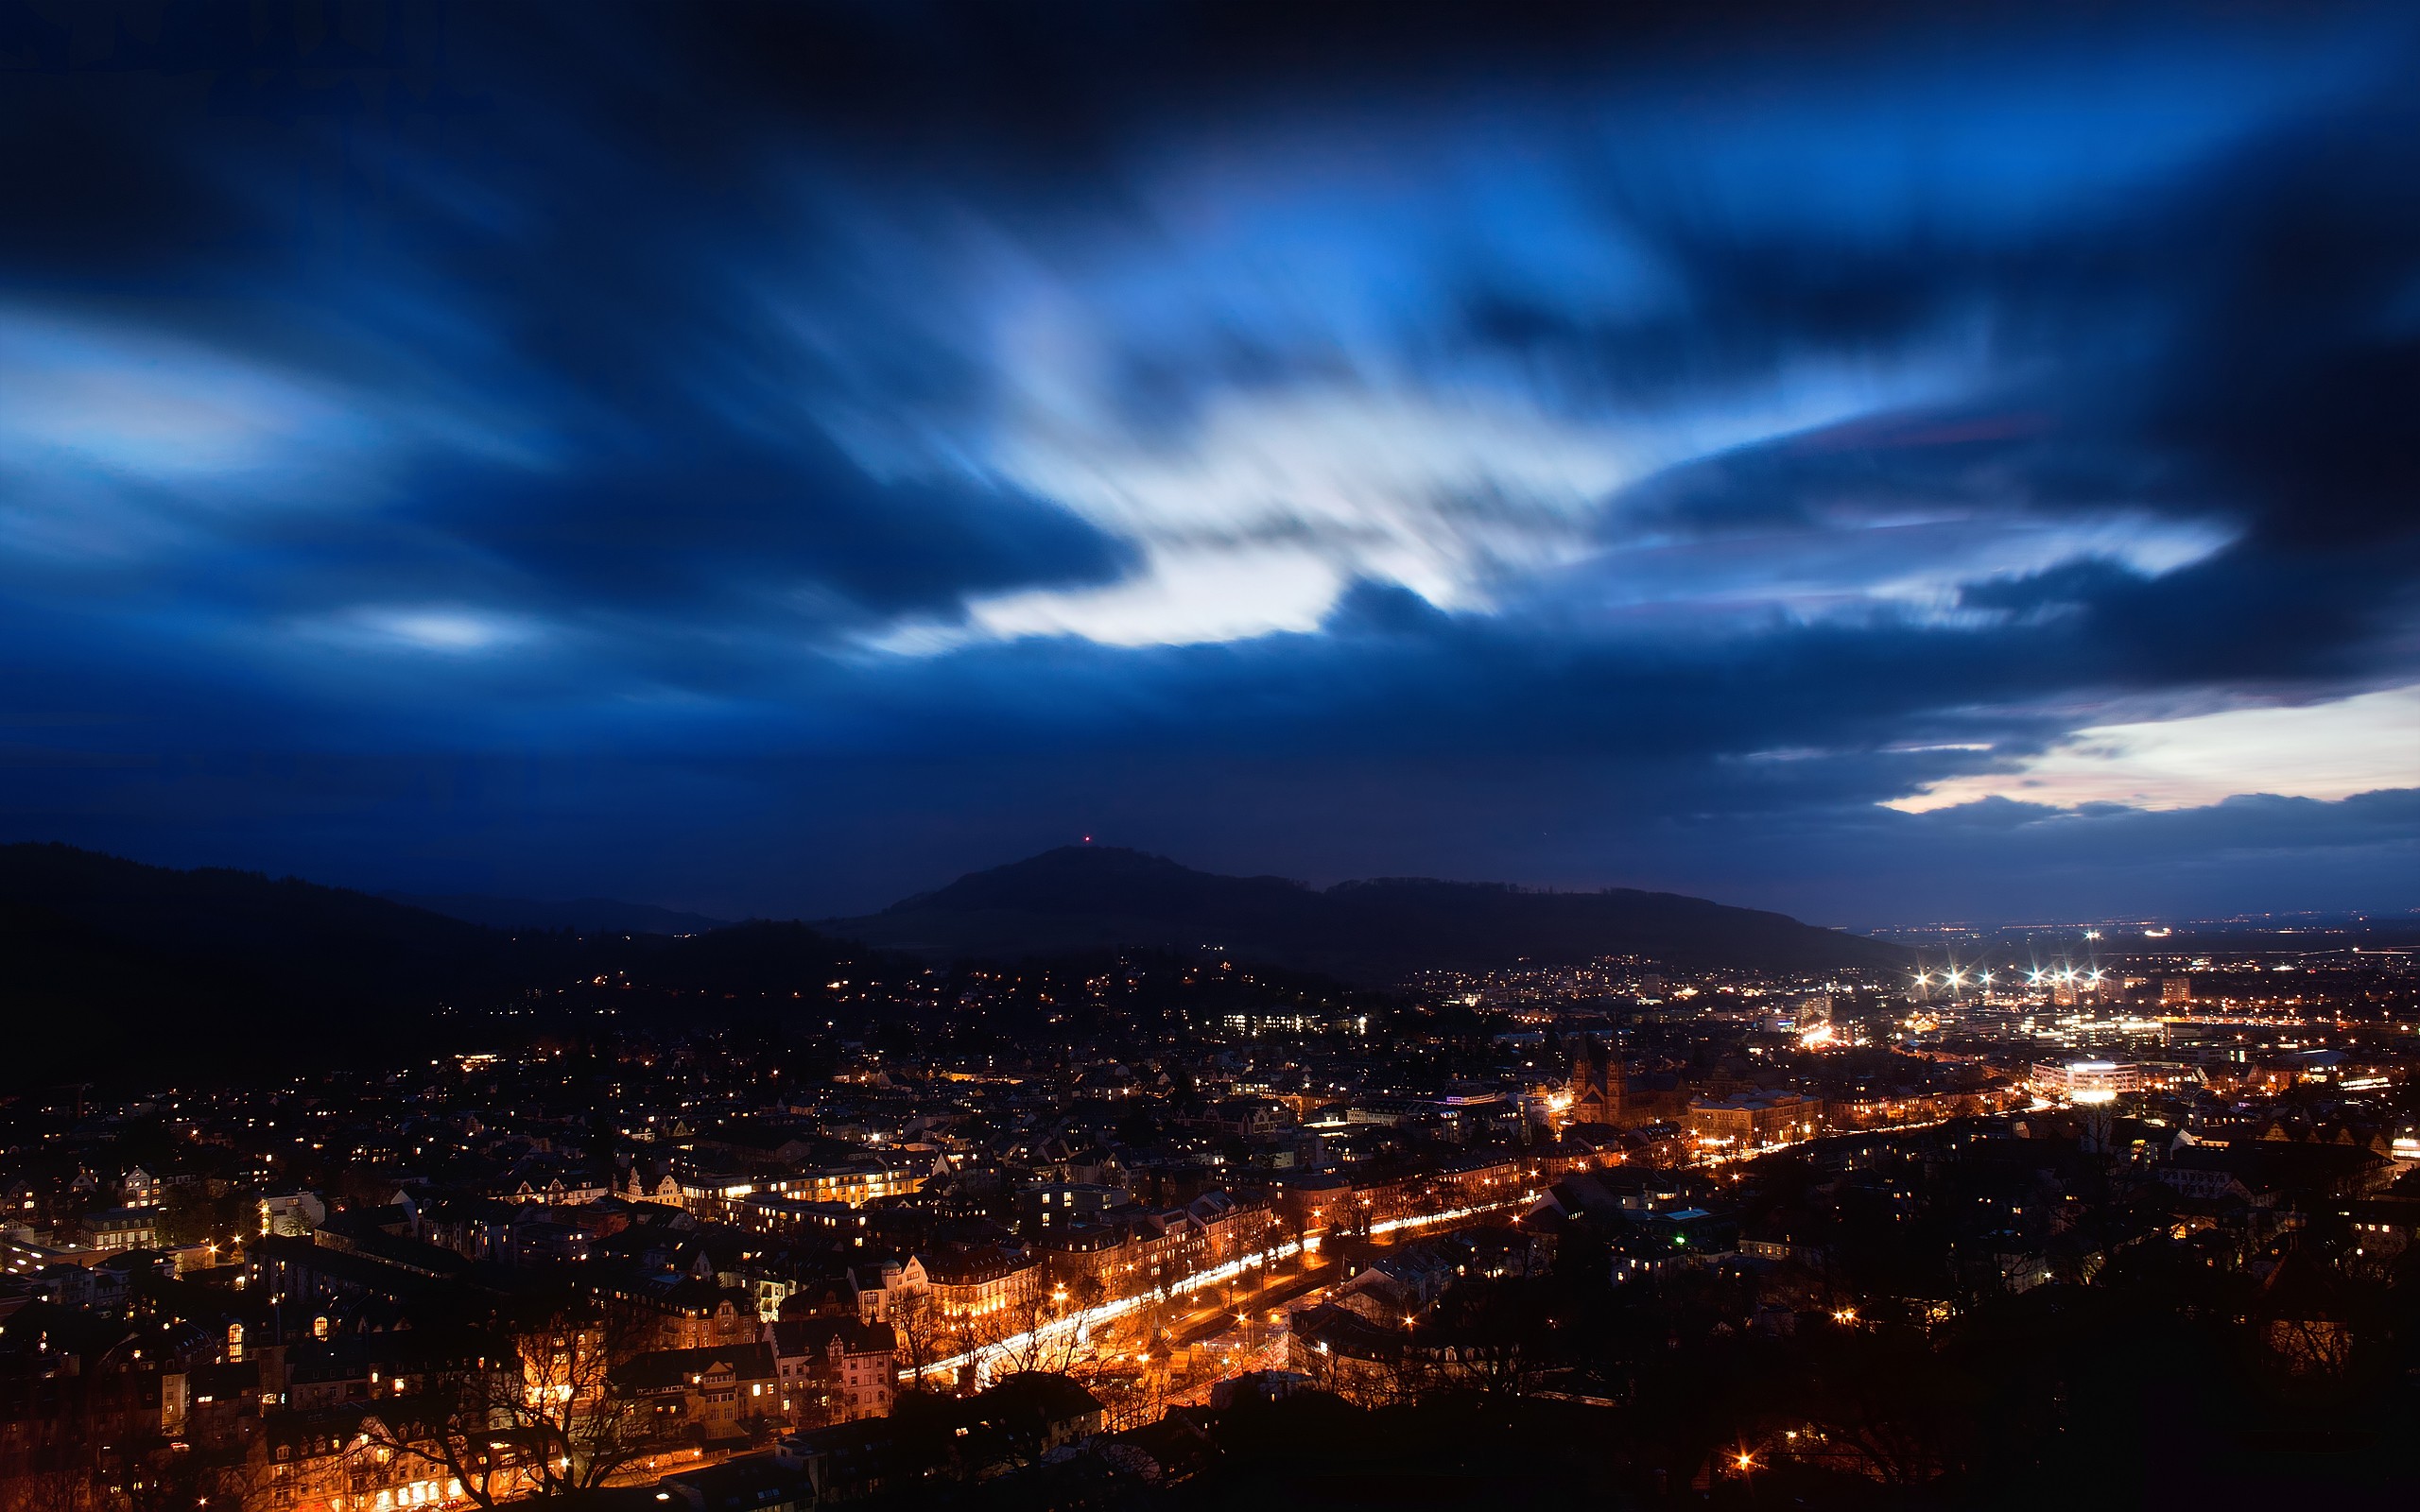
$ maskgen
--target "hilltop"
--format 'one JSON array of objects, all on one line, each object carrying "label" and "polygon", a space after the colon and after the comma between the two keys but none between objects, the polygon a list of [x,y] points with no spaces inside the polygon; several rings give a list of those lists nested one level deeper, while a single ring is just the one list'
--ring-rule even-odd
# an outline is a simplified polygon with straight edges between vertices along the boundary
[{"label": "hilltop", "polygon": [[1323,889],[1271,876],[1236,877],[1195,870],[1165,857],[1115,847],[1066,847],[965,877],[870,916],[822,921],[823,931],[873,946],[934,955],[1016,956],[1124,948],[1222,948],[1236,954],[1366,983],[1397,981],[1423,969],[1481,970],[1523,960],[1575,964],[1606,955],[1637,954],[1678,966],[1737,965],[1781,971],[1898,966],[1908,957],[1894,945],[1808,925],[1780,914],[1737,907],[1677,894],[1621,888],[1564,893],[1500,885],[1403,878],[1347,882]]}]

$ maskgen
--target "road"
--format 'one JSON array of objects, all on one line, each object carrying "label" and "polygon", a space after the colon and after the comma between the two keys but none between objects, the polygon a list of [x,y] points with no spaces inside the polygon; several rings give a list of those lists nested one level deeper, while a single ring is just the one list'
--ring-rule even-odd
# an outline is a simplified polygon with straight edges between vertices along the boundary
[{"label": "road", "polygon": [[1239,1312],[1252,1315],[1255,1323],[1265,1323],[1267,1312],[1338,1280],[1338,1266],[1332,1262],[1321,1262],[1301,1272],[1280,1272],[1257,1291],[1230,1304],[1224,1302],[1196,1309],[1175,1322],[1169,1331],[1169,1343],[1176,1348],[1187,1348],[1236,1329],[1235,1315]]}]

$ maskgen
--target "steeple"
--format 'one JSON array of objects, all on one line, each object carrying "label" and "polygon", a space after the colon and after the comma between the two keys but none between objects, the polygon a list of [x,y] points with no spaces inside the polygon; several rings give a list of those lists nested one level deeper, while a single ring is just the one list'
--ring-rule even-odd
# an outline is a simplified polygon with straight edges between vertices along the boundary
[{"label": "steeple", "polygon": [[1613,1049],[1591,1037],[1584,1037],[1575,1057],[1568,1085],[1570,1103],[1567,1114],[1571,1122],[1619,1125],[1627,1110],[1627,1077],[1622,1059]]}]

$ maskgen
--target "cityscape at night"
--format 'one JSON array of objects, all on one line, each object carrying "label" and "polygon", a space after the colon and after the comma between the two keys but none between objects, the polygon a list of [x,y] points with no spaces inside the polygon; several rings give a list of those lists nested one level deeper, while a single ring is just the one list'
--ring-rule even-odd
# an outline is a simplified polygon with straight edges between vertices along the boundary
[{"label": "cityscape at night", "polygon": [[2402,4],[2108,7],[761,0],[0,0],[0,1512],[1179,1512],[1424,1508],[2202,1509],[2420,1506],[2420,13]]}]

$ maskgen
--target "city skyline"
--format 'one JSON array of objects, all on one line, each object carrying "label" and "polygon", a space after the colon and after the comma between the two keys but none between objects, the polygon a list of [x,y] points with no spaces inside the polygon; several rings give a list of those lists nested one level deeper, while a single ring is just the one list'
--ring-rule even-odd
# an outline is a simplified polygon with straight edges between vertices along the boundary
[{"label": "city skyline", "polygon": [[2410,4],[1690,6],[1574,0],[0,0],[0,1512],[1397,1512],[1492,1506],[1709,1512],[2420,1506],[2420,8]]}]

